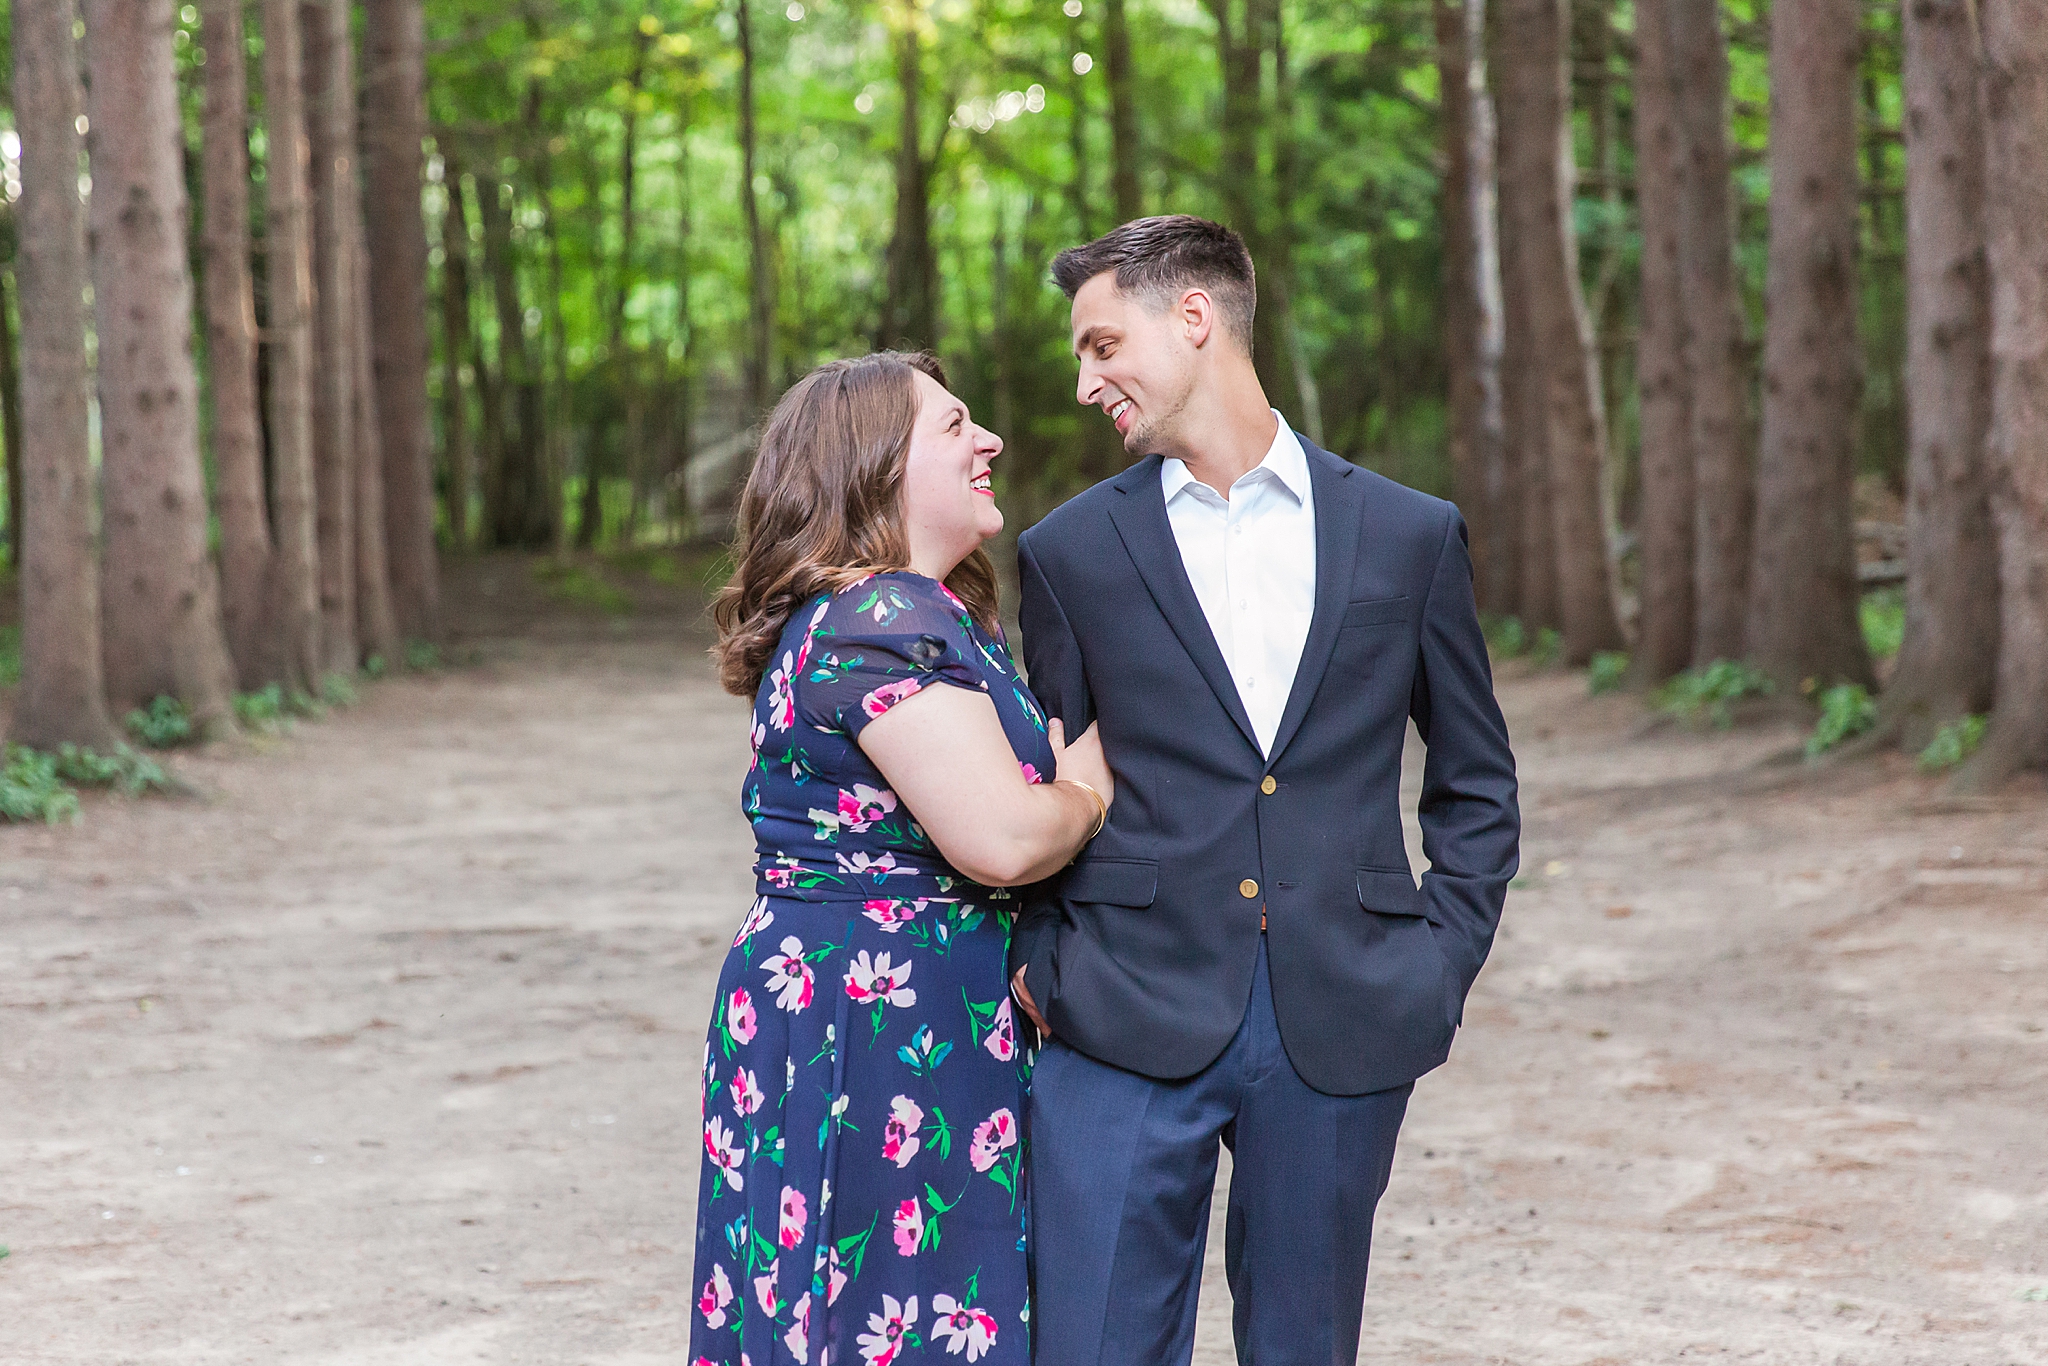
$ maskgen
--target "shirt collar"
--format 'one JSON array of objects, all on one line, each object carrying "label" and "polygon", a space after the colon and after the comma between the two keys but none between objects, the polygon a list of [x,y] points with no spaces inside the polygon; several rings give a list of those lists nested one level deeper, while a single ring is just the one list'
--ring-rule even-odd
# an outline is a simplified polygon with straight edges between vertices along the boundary
[{"label": "shirt collar", "polygon": [[[1265,470],[1300,503],[1306,504],[1309,490],[1310,474],[1307,459],[1299,440],[1284,417],[1276,410],[1272,410],[1276,423],[1276,433],[1262,462],[1244,477]],[[1163,461],[1161,468],[1162,489],[1165,501],[1170,503],[1179,493],[1198,482],[1181,459],[1170,458]]]}]

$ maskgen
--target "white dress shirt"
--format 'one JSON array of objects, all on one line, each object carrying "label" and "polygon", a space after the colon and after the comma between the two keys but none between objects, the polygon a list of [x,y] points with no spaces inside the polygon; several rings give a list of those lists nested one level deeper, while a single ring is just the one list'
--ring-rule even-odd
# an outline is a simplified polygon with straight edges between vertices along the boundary
[{"label": "white dress shirt", "polygon": [[1228,500],[1198,480],[1178,458],[1163,461],[1161,479],[1168,517],[1183,563],[1263,753],[1270,754],[1304,646],[1314,610],[1316,562],[1313,496],[1306,455],[1292,430],[1276,410],[1277,434],[1261,463],[1232,484]]}]

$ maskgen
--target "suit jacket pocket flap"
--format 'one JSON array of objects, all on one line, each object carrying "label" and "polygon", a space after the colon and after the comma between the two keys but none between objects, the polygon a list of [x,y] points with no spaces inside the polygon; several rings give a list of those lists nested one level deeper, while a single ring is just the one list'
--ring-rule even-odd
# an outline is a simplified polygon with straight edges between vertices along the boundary
[{"label": "suit jacket pocket flap", "polygon": [[1367,911],[1390,915],[1423,916],[1426,912],[1426,900],[1409,872],[1396,870],[1358,869],[1357,884],[1360,903]]},{"label": "suit jacket pocket flap", "polygon": [[1061,893],[1066,899],[1077,902],[1105,903],[1133,907],[1148,907],[1155,899],[1157,887],[1157,863],[1152,861],[1095,859],[1078,863],[1068,871],[1061,886]]},{"label": "suit jacket pocket flap", "polygon": [[1348,602],[1340,629],[1405,622],[1410,616],[1410,600],[1406,595],[1397,597]]}]

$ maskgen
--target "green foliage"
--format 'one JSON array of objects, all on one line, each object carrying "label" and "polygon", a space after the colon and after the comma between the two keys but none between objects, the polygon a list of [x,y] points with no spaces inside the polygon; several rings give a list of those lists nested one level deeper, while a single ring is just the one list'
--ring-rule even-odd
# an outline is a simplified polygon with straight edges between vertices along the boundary
[{"label": "green foliage", "polygon": [[1977,714],[1964,716],[1941,727],[1933,739],[1918,756],[1918,766],[1923,772],[1934,773],[1957,766],[1974,753],[1981,743],[1988,727],[1988,717]]},{"label": "green foliage", "polygon": [[562,602],[593,608],[611,615],[624,615],[632,611],[632,597],[624,590],[608,581],[597,567],[579,561],[545,558],[534,561],[532,573],[548,596]]},{"label": "green foliage", "polygon": [[321,701],[329,708],[344,708],[354,705],[360,695],[353,679],[341,671],[329,671],[321,680]]},{"label": "green foliage", "polygon": [[1547,627],[1539,629],[1529,651],[1529,658],[1540,667],[1548,668],[1557,664],[1562,652],[1562,636],[1557,630]]},{"label": "green foliage", "polygon": [[41,822],[52,824],[77,818],[79,807],[76,795],[65,783],[59,773],[57,756],[39,752],[22,746],[10,745],[5,747],[5,764],[0,766],[0,820],[12,822]]},{"label": "green foliage", "polygon": [[1666,682],[1652,697],[1656,709],[1683,721],[1692,722],[1704,714],[1716,729],[1726,730],[1733,725],[1735,703],[1747,697],[1766,696],[1774,692],[1774,685],[1767,675],[1744,661],[1721,658],[1702,668],[1686,671]]},{"label": "green foliage", "polygon": [[21,650],[21,635],[19,627],[0,625],[0,687],[12,686],[20,682],[22,665]]},{"label": "green foliage", "polygon": [[437,647],[430,642],[422,640],[412,640],[405,644],[405,669],[415,672],[431,672],[440,666],[440,655]]},{"label": "green foliage", "polygon": [[374,681],[384,677],[388,667],[382,653],[372,653],[366,657],[362,670],[364,676]]},{"label": "green foliage", "polygon": [[1483,630],[1490,653],[1498,660],[1512,659],[1520,656],[1528,649],[1529,641],[1519,617],[1511,616],[1487,618],[1483,623]]},{"label": "green foliage", "polygon": [[181,700],[167,695],[159,695],[146,707],[131,711],[125,719],[126,729],[149,748],[167,748],[183,744],[193,737],[193,725],[189,711]]},{"label": "green foliage", "polygon": [[83,787],[101,787],[115,790],[126,796],[137,796],[149,791],[170,791],[172,785],[167,773],[157,762],[121,743],[110,756],[66,742],[60,745],[55,757],[55,774],[64,782]]},{"label": "green foliage", "polygon": [[1885,659],[1896,656],[1903,642],[1905,623],[1904,591],[1897,588],[1885,588],[1863,595],[1859,607],[1861,630],[1870,653],[1874,658]]},{"label": "green foliage", "polygon": [[1807,757],[1816,757],[1849,739],[1868,730],[1876,724],[1879,712],[1878,704],[1860,684],[1841,684],[1825,689],[1819,696],[1820,715],[1814,731],[1805,744]]},{"label": "green foliage", "polygon": [[285,717],[285,701],[282,688],[275,682],[252,692],[238,694],[233,701],[238,720],[247,728],[262,731],[275,730],[283,724]]},{"label": "green foliage", "polygon": [[1619,690],[1625,683],[1630,665],[1630,656],[1624,651],[1601,651],[1594,654],[1590,663],[1588,679],[1591,695],[1600,695]]}]

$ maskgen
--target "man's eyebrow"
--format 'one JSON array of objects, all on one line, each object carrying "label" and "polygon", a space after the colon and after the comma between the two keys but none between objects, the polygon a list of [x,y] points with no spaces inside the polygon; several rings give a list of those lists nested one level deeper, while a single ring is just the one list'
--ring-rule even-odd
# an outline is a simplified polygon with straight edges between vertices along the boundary
[{"label": "man's eyebrow", "polygon": [[1072,353],[1078,358],[1095,337],[1102,326],[1098,324],[1087,329],[1076,339]]}]

